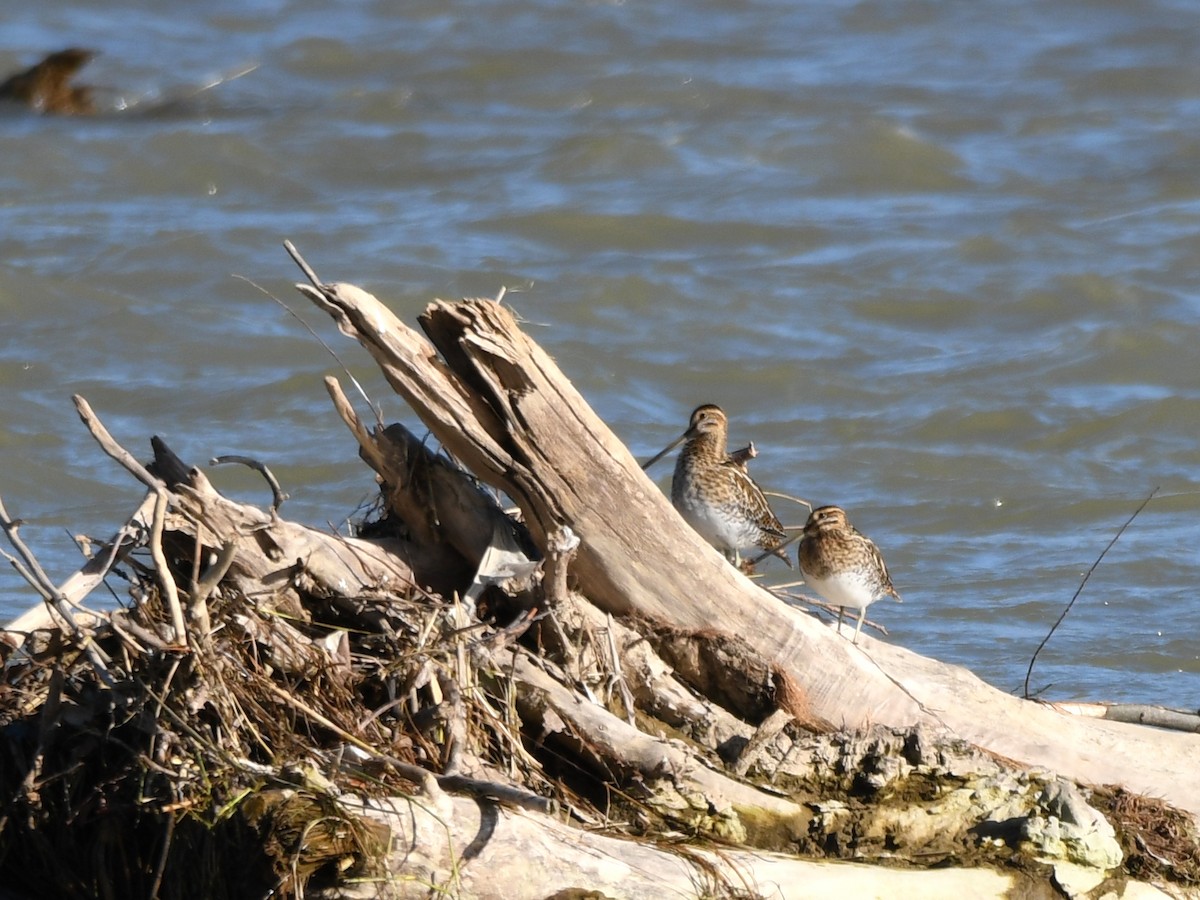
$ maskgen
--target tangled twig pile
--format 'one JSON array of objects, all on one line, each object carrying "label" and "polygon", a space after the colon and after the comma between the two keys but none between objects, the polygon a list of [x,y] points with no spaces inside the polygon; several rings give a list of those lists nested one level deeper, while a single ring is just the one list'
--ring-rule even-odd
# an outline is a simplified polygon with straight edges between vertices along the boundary
[{"label": "tangled twig pile", "polygon": [[[159,487],[173,496],[161,534],[151,526],[113,554],[122,558],[109,575],[127,581],[132,603],[111,613],[80,616],[59,604],[76,628],[35,630],[18,649],[8,649],[0,720],[7,738],[0,759],[0,788],[10,800],[0,821],[7,885],[63,896],[196,896],[250,896],[242,869],[252,863],[263,893],[274,883],[299,891],[309,879],[379,876],[388,849],[387,828],[368,827],[333,803],[328,772],[347,790],[379,796],[411,792],[415,783],[440,776],[458,790],[503,795],[503,789],[459,774],[468,755],[476,766],[497,765],[554,794],[520,747],[515,717],[492,699],[473,673],[485,669],[491,646],[452,623],[463,611],[409,585],[334,595],[299,560],[280,557],[276,583],[246,584],[256,550],[247,555],[245,544],[281,540],[268,520],[231,534],[230,521],[251,512],[221,499],[195,471],[187,481]],[[182,469],[161,442],[154,471]],[[327,547],[350,554],[362,549],[330,536]],[[511,798],[541,806],[541,796],[516,791]],[[97,865],[99,852],[121,866]]]}]

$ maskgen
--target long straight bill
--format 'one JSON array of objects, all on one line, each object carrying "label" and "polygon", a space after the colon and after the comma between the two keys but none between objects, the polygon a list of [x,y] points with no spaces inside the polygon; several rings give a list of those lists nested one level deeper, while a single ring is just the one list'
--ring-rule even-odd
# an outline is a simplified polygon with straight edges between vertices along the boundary
[{"label": "long straight bill", "polygon": [[689,436],[685,432],[668,445],[662,450],[645,462],[641,464],[641,468],[645,470],[679,445]]}]

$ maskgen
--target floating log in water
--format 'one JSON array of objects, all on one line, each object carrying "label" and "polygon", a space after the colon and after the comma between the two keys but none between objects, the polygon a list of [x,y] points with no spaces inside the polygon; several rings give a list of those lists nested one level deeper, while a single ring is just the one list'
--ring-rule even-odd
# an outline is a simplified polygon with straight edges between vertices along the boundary
[{"label": "floating log in water", "polygon": [[24,71],[14,74],[0,83],[0,101],[19,104],[39,113],[66,115],[88,115],[95,111],[92,87],[84,85],[75,85],[71,83],[76,73],[94,57],[91,51],[78,48],[69,48],[51,54]]}]

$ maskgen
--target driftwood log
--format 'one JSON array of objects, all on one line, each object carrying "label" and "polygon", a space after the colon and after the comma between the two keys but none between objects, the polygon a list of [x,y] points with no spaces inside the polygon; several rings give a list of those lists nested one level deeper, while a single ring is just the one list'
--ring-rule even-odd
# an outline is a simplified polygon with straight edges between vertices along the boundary
[{"label": "driftwood log", "polygon": [[429,341],[397,319],[380,301],[349,284],[299,288],[370,352],[390,382],[447,450],[475,474],[513,498],[540,547],[555,529],[567,526],[581,537],[574,572],[592,602],[617,616],[636,615],[683,630],[715,629],[744,637],[758,655],[799,687],[811,718],[841,727],[860,728],[871,723],[937,726],[983,749],[1030,766],[1043,766],[1085,784],[1118,784],[1149,796],[1170,797],[1173,803],[1200,816],[1200,737],[1069,715],[1042,703],[1015,698],[988,685],[967,671],[874,639],[855,647],[809,616],[804,616],[743,576],[685,525],[628,451],[593,412],[547,354],[521,331],[510,309],[487,300],[432,304],[419,319]]},{"label": "driftwood log", "polygon": [[[144,896],[506,897],[593,896],[863,897],[1152,896],[1199,896],[1200,736],[1084,715],[1000,693],[965,671],[865,636],[857,645],[752,582],[688,529],[630,454],[500,302],[432,303],[411,329],[375,298],[351,285],[318,282],[299,289],[367,350],[443,449],[440,453],[399,425],[364,424],[333,378],[325,386],[379,483],[382,513],[352,537],[324,533],[281,519],[277,485],[269,511],[229,500],[156,438],[153,463],[143,466],[111,437],[82,398],[76,406],[101,447],[149,490],[137,512],[78,573],[58,587],[39,569],[1,505],[0,522],[45,603],[0,631],[7,666],[0,696],[0,790],[14,802],[0,809],[0,884],[25,896]],[[130,606],[110,612],[78,608],[91,589],[117,571],[132,581]]]}]

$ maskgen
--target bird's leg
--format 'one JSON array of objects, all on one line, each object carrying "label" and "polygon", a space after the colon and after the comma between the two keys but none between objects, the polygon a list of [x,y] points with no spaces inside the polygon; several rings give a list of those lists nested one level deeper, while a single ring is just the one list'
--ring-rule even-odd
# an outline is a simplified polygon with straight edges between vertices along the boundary
[{"label": "bird's leg", "polygon": [[857,644],[858,637],[865,617],[866,606],[865,606],[860,609],[860,611],[852,643]]},{"label": "bird's leg", "polygon": [[839,615],[837,625],[837,632],[840,636],[840,631],[843,619],[844,611],[844,607],[839,607]]}]

